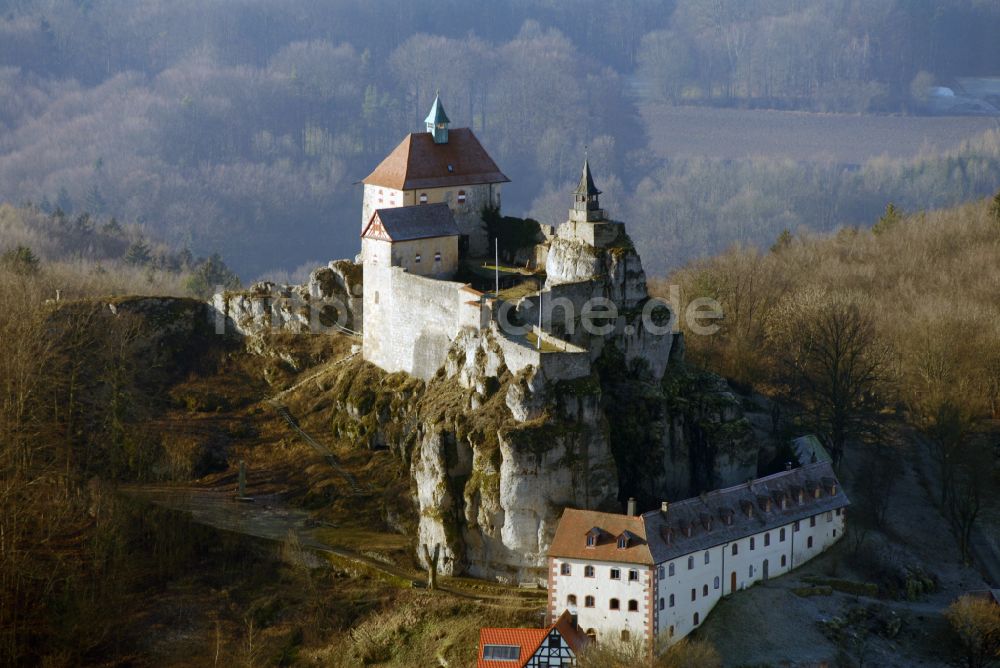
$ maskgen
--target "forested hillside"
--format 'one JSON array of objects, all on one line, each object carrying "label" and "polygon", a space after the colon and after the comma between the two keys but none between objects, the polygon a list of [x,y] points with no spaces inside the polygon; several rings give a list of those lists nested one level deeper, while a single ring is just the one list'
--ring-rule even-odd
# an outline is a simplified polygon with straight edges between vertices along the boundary
[{"label": "forested hillside", "polygon": [[557,222],[586,145],[612,213],[631,222],[636,239],[658,243],[657,272],[737,240],[761,242],[786,226],[828,227],[832,219],[855,224],[871,219],[888,198],[913,208],[947,205],[992,191],[999,180],[995,137],[981,138],[943,163],[931,155],[909,164],[871,163],[848,175],[834,164],[795,164],[763,157],[734,163],[675,160],[659,154],[636,107],[638,88],[659,102],[848,111],[908,112],[914,109],[914,82],[952,84],[957,77],[990,75],[999,58],[1000,9],[988,3],[960,0],[943,3],[824,1],[719,2],[577,1],[416,4],[351,0],[334,3],[228,0],[214,3],[17,0],[0,17],[0,201],[117,220],[139,226],[170,244],[206,256],[220,251],[244,278],[356,253],[360,191],[355,184],[409,131],[419,130],[435,90],[440,89],[455,126],[471,126],[513,182],[504,194],[508,212]]}]

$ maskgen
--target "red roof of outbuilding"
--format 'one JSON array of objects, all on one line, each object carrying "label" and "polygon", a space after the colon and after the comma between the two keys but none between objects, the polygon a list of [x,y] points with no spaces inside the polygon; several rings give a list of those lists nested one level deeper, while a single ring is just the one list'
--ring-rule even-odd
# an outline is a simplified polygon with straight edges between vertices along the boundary
[{"label": "red roof of outbuilding", "polygon": [[366,184],[402,190],[509,182],[508,178],[503,174],[469,128],[457,128],[449,131],[447,143],[436,144],[431,134],[426,132],[409,134],[362,182]]},{"label": "red roof of outbuilding", "polygon": [[[549,627],[540,629],[520,628],[481,628],[479,647],[477,657],[477,668],[523,668],[538,649],[541,644],[553,629],[557,629],[574,653],[577,655],[587,641],[586,636],[574,628],[569,611],[564,611],[558,620]],[[483,649],[485,645],[497,645],[516,646],[520,648],[518,661],[483,660]]]}]

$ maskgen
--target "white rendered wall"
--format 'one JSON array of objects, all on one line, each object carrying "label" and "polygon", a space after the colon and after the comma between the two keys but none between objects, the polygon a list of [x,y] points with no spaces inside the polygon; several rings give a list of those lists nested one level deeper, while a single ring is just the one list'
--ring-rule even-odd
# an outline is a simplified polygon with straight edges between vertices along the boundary
[{"label": "white rendered wall", "polygon": [[[647,602],[653,578],[651,568],[645,565],[571,559],[555,558],[551,560],[552,586],[549,593],[550,614],[554,619],[566,609],[575,612],[568,603],[569,595],[577,595],[576,611],[579,629],[586,631],[594,628],[599,642],[620,641],[622,629],[629,631],[631,640],[650,640],[647,633],[650,610]],[[595,577],[589,578],[584,576],[586,564],[595,567]],[[585,598],[588,594],[595,597],[595,604],[592,609],[585,606]],[[571,570],[571,575],[560,575],[562,563],[569,563]],[[620,609],[611,611],[609,603],[613,597],[620,601]],[[612,568],[620,569],[621,579],[613,580],[609,577]],[[628,600],[635,600],[638,604],[638,611],[628,611]],[[637,570],[638,581],[629,581],[629,570]]]},{"label": "white rendered wall", "polygon": [[[768,563],[768,579],[783,575],[829,548],[844,535],[846,510],[825,512],[815,516],[815,526],[811,526],[810,517],[800,521],[797,532],[792,523],[734,541],[675,558],[649,570],[653,627],[657,636],[668,633],[673,625],[672,643],[679,640],[695,629],[694,614],[699,613],[699,627],[722,597],[732,594],[732,573],[736,573],[736,592],[764,579],[764,561]],[[640,581],[645,587],[646,566],[557,558],[551,559],[550,614],[555,617],[568,607],[567,596],[576,594],[579,626],[585,630],[592,628],[597,631],[599,641],[619,639],[622,628],[629,629],[633,640],[645,617],[644,599],[639,597],[640,586],[627,582],[628,569],[640,569]],[[626,612],[629,597],[639,601],[640,614]],[[622,581],[609,580],[608,573],[611,567],[622,569]],[[584,578],[584,565],[589,563],[596,567],[596,578]],[[609,611],[608,600],[616,596],[621,602],[621,611]],[[585,595],[595,595],[595,609],[584,608]],[[562,562],[571,563],[570,576],[559,575]],[[669,604],[670,594],[674,594],[674,607]],[[658,608],[660,597],[665,601],[663,609]],[[688,569],[688,557],[693,557],[692,568]],[[738,546],[736,555],[731,554],[734,543]],[[670,575],[670,563],[674,564],[674,575]],[[785,530],[785,539],[781,540],[781,529]],[[781,565],[781,556],[785,556],[785,566]],[[749,549],[751,537],[755,548]],[[663,578],[658,577],[662,565]],[[810,536],[813,544],[807,547]]]}]

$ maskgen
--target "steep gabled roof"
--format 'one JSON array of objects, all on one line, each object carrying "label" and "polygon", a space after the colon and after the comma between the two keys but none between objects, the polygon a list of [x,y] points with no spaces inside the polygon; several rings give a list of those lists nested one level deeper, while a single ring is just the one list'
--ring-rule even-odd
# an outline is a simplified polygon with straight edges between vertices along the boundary
[{"label": "steep gabled roof", "polygon": [[[548,552],[549,556],[574,558],[616,562],[654,564],[646,538],[646,531],[641,517],[621,514],[566,508],[559,522],[556,533]],[[617,548],[617,537],[627,531],[632,534],[627,548],[621,549]],[[586,539],[596,528],[599,532],[597,546],[587,548]]]},{"label": "steep gabled roof", "polygon": [[373,238],[397,242],[424,238],[458,236],[459,232],[452,213],[447,204],[438,203],[389,208],[377,209],[362,234],[362,238]]},{"label": "steep gabled roof", "polygon": [[[528,628],[481,628],[479,647],[477,657],[477,668],[521,668],[526,665],[552,631],[558,631],[576,656],[589,641],[586,636],[574,627],[571,615],[567,609],[555,623],[545,628],[538,629]],[[519,652],[517,661],[483,660],[483,649],[485,645],[501,645],[519,647]]]},{"label": "steep gabled roof", "polygon": [[602,191],[598,190],[593,179],[591,171],[589,167],[589,160],[585,160],[580,181],[574,194],[581,195],[599,195]]},{"label": "steep gabled roof", "polygon": [[438,93],[434,100],[430,111],[428,115],[425,119],[425,123],[435,125],[439,123],[450,123],[450,120],[444,110],[443,105],[440,100],[440,96]]},{"label": "steep gabled roof", "polygon": [[401,190],[509,182],[469,128],[458,128],[449,131],[447,143],[435,143],[431,134],[426,132],[409,134],[362,182],[368,185],[374,185]]}]

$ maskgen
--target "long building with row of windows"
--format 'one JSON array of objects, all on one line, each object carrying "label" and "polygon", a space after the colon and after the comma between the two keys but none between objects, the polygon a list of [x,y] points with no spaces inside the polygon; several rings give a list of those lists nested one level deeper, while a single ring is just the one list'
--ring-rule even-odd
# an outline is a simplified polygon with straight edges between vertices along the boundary
[{"label": "long building with row of windows", "polygon": [[626,515],[566,508],[549,550],[548,617],[556,620],[566,609],[576,617],[579,626],[594,640],[643,640],[651,650],[659,638],[676,642],[698,627],[720,599],[757,582],[784,574],[827,549],[843,536],[849,502],[828,462],[818,462],[675,503],[663,503],[661,508],[636,516],[632,501]]}]

